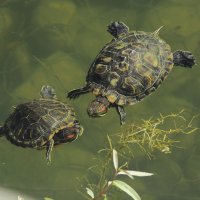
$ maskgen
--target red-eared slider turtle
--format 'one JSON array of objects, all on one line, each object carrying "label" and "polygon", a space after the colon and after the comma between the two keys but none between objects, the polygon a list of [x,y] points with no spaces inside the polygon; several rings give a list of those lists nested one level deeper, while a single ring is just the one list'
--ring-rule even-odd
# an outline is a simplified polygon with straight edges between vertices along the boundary
[{"label": "red-eared slider turtle", "polygon": [[42,98],[18,105],[15,109],[13,113],[6,119],[4,126],[0,130],[1,135],[5,135],[12,143],[19,146],[40,149],[47,148],[46,157],[48,164],[51,160],[51,153],[53,146],[63,143],[71,142],[84,132],[82,127],[76,119],[74,110],[70,106],[65,104],[58,100],[56,96],[55,91],[51,86],[43,86],[40,93]]},{"label": "red-eared slider turtle", "polygon": [[88,72],[86,80],[86,86],[72,91],[67,94],[70,99],[75,99],[80,95],[91,91],[96,97],[96,99],[92,101],[88,108],[88,112],[89,116],[94,117],[102,116],[107,113],[109,107],[116,107],[122,124],[124,123],[126,114],[124,110],[124,105],[132,105],[138,102],[151,93],[160,85],[174,66],[191,67],[195,64],[195,60],[191,52],[179,50],[172,53],[170,46],[163,40],[159,36],[159,29],[153,32],[149,33],[141,31],[129,31],[129,28],[122,22],[113,22],[108,27],[108,32],[114,36],[113,40],[104,46],[93,62]]}]

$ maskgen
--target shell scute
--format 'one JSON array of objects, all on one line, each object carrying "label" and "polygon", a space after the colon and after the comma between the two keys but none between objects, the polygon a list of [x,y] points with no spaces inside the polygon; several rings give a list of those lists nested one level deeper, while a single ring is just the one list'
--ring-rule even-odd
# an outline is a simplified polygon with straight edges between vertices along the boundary
[{"label": "shell scute", "polygon": [[113,87],[117,86],[118,82],[120,79],[120,75],[119,74],[115,72],[111,72],[109,75],[108,79],[112,87]]},{"label": "shell scute", "polygon": [[95,73],[100,74],[102,74],[106,72],[107,70],[107,65],[101,64],[97,64],[96,66]]}]

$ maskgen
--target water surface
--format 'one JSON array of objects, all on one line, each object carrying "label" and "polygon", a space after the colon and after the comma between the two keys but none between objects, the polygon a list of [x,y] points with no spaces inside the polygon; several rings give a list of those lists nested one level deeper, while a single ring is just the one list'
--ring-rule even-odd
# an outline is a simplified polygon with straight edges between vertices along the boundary
[{"label": "water surface", "polygon": [[[56,89],[58,98],[73,105],[85,130],[84,135],[73,143],[60,146],[54,149],[52,156],[53,162],[51,166],[47,166],[45,162],[45,152],[36,150],[19,148],[11,144],[4,138],[0,138],[0,186],[16,190],[20,193],[25,193],[38,199],[48,196],[56,200],[77,199],[83,199],[75,190],[76,177],[81,177],[94,162],[93,158],[98,150],[103,148],[106,138],[106,134],[111,134],[120,130],[119,120],[115,110],[110,110],[105,117],[93,120],[87,117],[86,110],[89,101],[93,99],[92,94],[84,95],[72,103],[65,99],[66,92],[84,84],[87,71],[91,63],[103,45],[113,38],[106,31],[106,27],[111,21],[118,20],[124,21],[133,30],[153,31],[164,24],[160,36],[170,44],[173,50],[180,49],[193,51],[198,63],[200,56],[200,26],[199,22],[200,14],[200,0],[127,0],[123,1],[117,0],[53,0],[14,0],[1,0],[0,5],[0,88],[1,92],[0,111],[0,119],[1,125],[12,110],[12,106],[38,97],[40,89],[43,84],[50,84]],[[175,149],[171,155],[158,155],[156,160],[149,160],[143,155],[136,157],[130,165],[133,169],[152,172],[158,174],[153,177],[134,181],[133,186],[144,200],[200,200],[200,146],[200,140],[199,131],[194,135],[181,138],[183,149]],[[148,118],[152,116],[158,116],[159,112],[166,114],[177,111],[183,108],[194,114],[199,114],[200,90],[200,71],[198,65],[191,69],[175,67],[167,79],[156,92],[137,105],[126,108],[127,114],[127,124],[143,118]],[[125,194],[115,199],[130,199]]]}]

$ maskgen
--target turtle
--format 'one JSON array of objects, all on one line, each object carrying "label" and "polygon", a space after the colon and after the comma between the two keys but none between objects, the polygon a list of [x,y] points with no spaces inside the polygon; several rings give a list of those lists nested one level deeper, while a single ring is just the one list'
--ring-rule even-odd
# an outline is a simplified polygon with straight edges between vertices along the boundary
[{"label": "turtle", "polygon": [[20,104],[16,106],[12,114],[5,120],[5,124],[0,129],[0,135],[3,136],[4,135],[10,141],[17,146],[34,148],[39,150],[46,148],[46,158],[48,165],[51,161],[51,152],[54,145],[70,142],[74,141],[77,137],[83,133],[83,128],[80,124],[75,115],[74,109],[70,106],[58,100],[55,91],[52,87],[48,85],[43,85],[40,92],[41,98],[32,100],[32,101]]},{"label": "turtle", "polygon": [[159,32],[162,27],[153,32],[135,31],[129,31],[129,27],[122,21],[114,21],[109,25],[107,30],[114,38],[103,47],[90,66],[86,79],[86,84],[84,87],[72,90],[67,94],[67,98],[74,99],[85,93],[91,92],[97,97],[89,105],[87,112],[90,117],[99,117],[105,115],[110,107],[115,107],[120,117],[121,126],[125,123],[126,114],[124,107],[128,105],[133,105],[140,101],[157,89],[167,76],[174,66],[178,66],[191,68],[195,63],[195,57],[188,51],[178,50],[174,52],[171,51],[171,47],[165,41],[159,37]]}]

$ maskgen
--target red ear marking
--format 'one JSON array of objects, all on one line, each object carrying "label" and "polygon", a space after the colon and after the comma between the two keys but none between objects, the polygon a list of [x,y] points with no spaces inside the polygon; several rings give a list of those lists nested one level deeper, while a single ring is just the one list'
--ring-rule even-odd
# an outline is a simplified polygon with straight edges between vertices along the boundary
[{"label": "red ear marking", "polygon": [[105,106],[102,106],[101,104],[100,111],[101,112],[105,111]]},{"label": "red ear marking", "polygon": [[66,138],[71,139],[75,137],[75,134],[70,134],[66,136],[68,137]]}]

